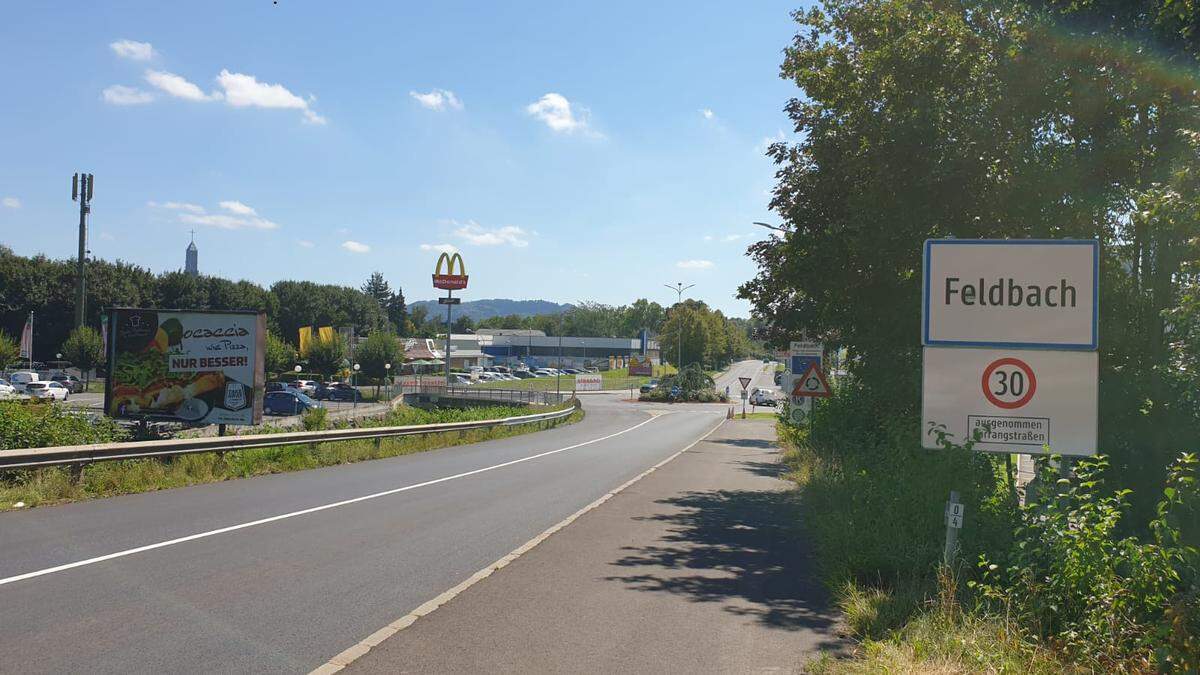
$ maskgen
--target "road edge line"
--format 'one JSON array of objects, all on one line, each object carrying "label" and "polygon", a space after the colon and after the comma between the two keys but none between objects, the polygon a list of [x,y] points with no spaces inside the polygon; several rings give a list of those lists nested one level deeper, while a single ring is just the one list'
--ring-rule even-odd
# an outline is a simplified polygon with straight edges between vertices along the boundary
[{"label": "road edge line", "polygon": [[419,606],[407,614],[381,628],[311,671],[309,675],[329,675],[340,671],[369,652],[373,648],[449,602],[466,590],[511,563],[584,515],[602,505],[617,495],[705,440],[726,423],[726,419],[722,418],[714,427],[686,446],[550,527],[504,556],[484,567],[463,581]]}]

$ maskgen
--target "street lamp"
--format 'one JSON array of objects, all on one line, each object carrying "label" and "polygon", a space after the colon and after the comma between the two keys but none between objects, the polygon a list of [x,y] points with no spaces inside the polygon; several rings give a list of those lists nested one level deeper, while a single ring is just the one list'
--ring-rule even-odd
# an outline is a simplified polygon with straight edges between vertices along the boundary
[{"label": "street lamp", "polygon": [[[673,286],[669,284],[663,284],[668,288],[677,292],[677,305],[682,303],[682,292],[695,286],[695,284],[691,284],[684,286],[682,282],[678,282]],[[682,370],[682,325],[681,321],[677,321],[678,354],[677,365],[677,372]]]},{"label": "street lamp", "polygon": [[353,366],[353,376],[352,374],[353,381],[352,385],[354,393],[353,394],[353,407],[356,407],[359,396],[359,392],[357,388],[357,375],[360,369],[360,364],[356,363]]},{"label": "street lamp", "polygon": [[385,368],[387,383],[387,395],[389,399],[391,399],[392,385],[392,379],[390,375],[392,365],[389,361],[389,363],[385,363]]},{"label": "street lamp", "polygon": [[780,232],[787,232],[786,228],[761,222],[754,221],[752,224],[764,227],[768,229]]}]

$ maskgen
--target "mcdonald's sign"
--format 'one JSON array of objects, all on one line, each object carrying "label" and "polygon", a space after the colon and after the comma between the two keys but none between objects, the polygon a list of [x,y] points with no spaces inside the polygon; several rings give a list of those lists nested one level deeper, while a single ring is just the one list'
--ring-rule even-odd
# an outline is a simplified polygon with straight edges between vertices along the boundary
[{"label": "mcdonald's sign", "polygon": [[449,290],[459,290],[467,287],[468,278],[461,255],[457,252],[450,254],[443,252],[438,259],[433,276],[433,286],[438,289]]}]

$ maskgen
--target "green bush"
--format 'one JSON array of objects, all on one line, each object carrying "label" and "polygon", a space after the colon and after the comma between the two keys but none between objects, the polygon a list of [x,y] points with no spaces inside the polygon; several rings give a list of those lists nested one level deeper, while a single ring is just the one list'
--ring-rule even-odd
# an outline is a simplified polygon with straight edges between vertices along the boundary
[{"label": "green bush", "polygon": [[1156,663],[1163,669],[1193,672],[1200,668],[1200,552],[1182,541],[1179,515],[1200,498],[1195,481],[1196,457],[1187,453],[1172,465],[1146,540],[1119,535],[1121,520],[1129,510],[1127,488],[1108,493],[1103,480],[1109,462],[1104,456],[1078,461],[1074,479],[1058,478],[1045,461],[1040,462],[1039,480],[1051,486],[1022,510],[1015,545],[994,562],[980,560],[985,579],[976,587],[997,609],[1015,617],[1033,636],[1057,643],[1074,661],[1102,670],[1115,670],[1130,662]]},{"label": "green bush", "polygon": [[327,424],[328,410],[323,407],[318,408],[312,408],[306,411],[302,418],[303,425],[306,431],[315,431],[325,429]]},{"label": "green bush", "polygon": [[110,442],[123,439],[126,435],[123,429],[107,418],[101,418],[94,421],[85,416],[73,413],[62,405],[10,401],[0,403],[0,449],[15,449]]}]

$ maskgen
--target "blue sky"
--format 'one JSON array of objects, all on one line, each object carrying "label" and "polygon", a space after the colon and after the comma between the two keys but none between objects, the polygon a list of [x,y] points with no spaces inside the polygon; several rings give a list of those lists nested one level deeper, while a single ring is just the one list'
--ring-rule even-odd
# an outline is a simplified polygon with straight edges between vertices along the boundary
[{"label": "blue sky", "polygon": [[12,3],[0,28],[0,83],[7,96],[0,108],[0,240],[21,254],[75,255],[77,208],[70,200],[70,174],[84,170],[97,176],[89,245],[98,258],[127,260],[159,271],[181,268],[189,230],[195,229],[202,272],[268,284],[283,277],[357,285],[378,269],[411,300],[435,297],[429,278],[439,247],[461,249],[472,278],[464,299],[492,297],[626,303],[638,297],[673,301],[663,283],[696,283],[690,294],[734,315],[748,315],[748,304],[733,298],[737,285],[755,273],[744,246],[768,232],[749,223],[773,218],[766,206],[775,168],[763,154],[766,138],[793,136],[782,107],[798,90],[777,77],[782,51],[795,32],[789,14],[797,3],[504,3],[347,3],[245,0],[195,3]]}]

